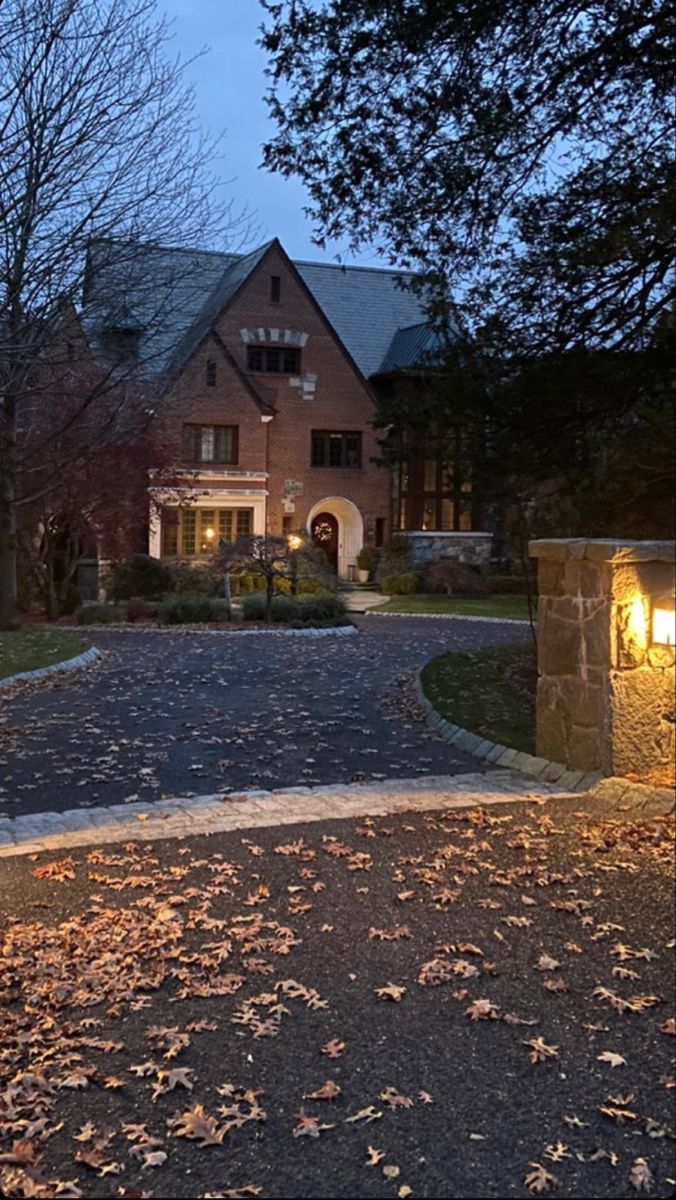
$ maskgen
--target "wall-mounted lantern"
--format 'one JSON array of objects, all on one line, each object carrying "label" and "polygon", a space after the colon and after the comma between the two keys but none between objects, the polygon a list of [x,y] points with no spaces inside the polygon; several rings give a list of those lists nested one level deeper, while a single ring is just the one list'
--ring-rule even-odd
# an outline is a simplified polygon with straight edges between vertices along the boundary
[{"label": "wall-mounted lantern", "polygon": [[674,647],[676,643],[676,623],[675,600],[674,594],[654,598],[652,602],[651,639],[653,645]]}]

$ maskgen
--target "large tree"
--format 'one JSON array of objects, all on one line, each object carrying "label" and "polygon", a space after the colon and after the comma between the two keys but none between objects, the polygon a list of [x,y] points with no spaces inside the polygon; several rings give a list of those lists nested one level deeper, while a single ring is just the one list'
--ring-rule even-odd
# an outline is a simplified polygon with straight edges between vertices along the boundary
[{"label": "large tree", "polygon": [[[261,0],[267,16],[261,39],[269,57],[269,106],[278,131],[264,149],[267,167],[305,182],[318,243],[342,239],[352,252],[374,246],[389,263],[415,269],[432,318],[451,334],[446,354],[380,400],[378,423],[392,433],[385,453],[429,455],[430,436],[448,444],[454,468],[472,479],[476,499],[499,511],[520,497],[522,511],[531,511],[533,496],[550,495],[567,530],[666,532],[675,476],[664,436],[674,427],[669,361],[673,329],[673,214],[674,170],[671,59],[674,14],[662,0]],[[630,472],[632,440],[641,445],[640,470]]]},{"label": "large tree", "polygon": [[[227,205],[213,199],[215,187],[210,173],[217,147],[196,128],[192,95],[184,77],[186,64],[176,58],[168,44],[172,29],[157,15],[154,0],[5,0],[0,6],[0,628],[16,624],[17,495],[30,504],[35,498],[23,483],[25,430],[35,431],[45,399],[59,391],[72,395],[73,345],[62,333],[64,303],[78,304],[84,283],[88,246],[97,239],[99,266],[102,246],[111,246],[118,284],[123,288],[125,268],[132,269],[137,241],[221,245],[235,223]],[[89,422],[95,454],[122,441],[126,419],[124,371],[152,373],[152,365],[129,361],[108,372],[100,372],[76,405],[64,405],[63,431],[82,423],[77,453],[86,451],[86,416],[92,404],[98,405],[99,420]],[[109,320],[124,334],[137,318],[124,311],[120,296],[111,298],[119,310]],[[155,314],[145,305],[144,325],[169,318],[159,306]],[[62,347],[62,383],[57,384],[55,346]],[[128,407],[131,428],[137,432],[139,412],[137,403]],[[108,422],[101,422],[101,397],[109,393]],[[52,420],[48,421],[49,439],[61,437]],[[38,365],[47,355],[50,364],[49,379]],[[30,439],[31,462],[35,462],[36,438]],[[39,488],[43,494],[46,484],[41,470]]]},{"label": "large tree", "polygon": [[357,0],[261,0],[269,16],[262,36],[272,81],[268,99],[278,132],[264,149],[269,168],[300,177],[306,185],[319,239],[346,239],[353,250],[371,242],[394,262],[418,268],[447,295],[449,283],[481,318],[493,317],[492,337],[507,325],[512,347],[559,350],[582,344],[643,349],[673,302],[673,133],[672,63],[673,13],[664,0]]}]

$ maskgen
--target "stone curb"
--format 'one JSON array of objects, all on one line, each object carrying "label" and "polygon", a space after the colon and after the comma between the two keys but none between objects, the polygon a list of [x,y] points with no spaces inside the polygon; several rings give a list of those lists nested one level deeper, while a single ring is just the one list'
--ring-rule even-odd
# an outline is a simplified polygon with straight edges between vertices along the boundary
[{"label": "stone curb", "polygon": [[300,785],[271,791],[261,790],[212,794],[93,808],[41,813],[0,819],[0,858],[65,849],[86,845],[191,836],[251,828],[417,811],[522,802],[561,795],[558,786],[544,783],[533,792],[531,780],[519,772],[498,770],[486,773],[394,779],[365,784],[320,785],[312,788]]},{"label": "stone curb", "polygon": [[648,818],[671,815],[675,809],[676,795],[674,789],[644,784],[613,776],[601,779],[589,792],[589,798],[599,801],[609,807],[614,807],[623,813],[630,812],[641,818]]},{"label": "stone curb", "polygon": [[359,632],[354,624],[326,628],[290,629],[281,628],[265,629],[244,629],[240,630],[222,629],[211,629],[203,625],[187,625],[163,626],[128,623],[120,624],[112,623],[107,625],[81,626],[60,626],[60,628],[70,631],[99,632],[104,631],[138,633],[177,634],[202,634],[208,636],[230,636],[239,638],[249,636],[308,636],[312,637],[331,636],[348,636]]},{"label": "stone curb", "polygon": [[438,620],[454,620],[487,623],[494,623],[523,626],[530,626],[530,622],[526,619],[499,617],[475,616],[464,614],[436,613],[418,613],[380,612],[376,609],[372,608],[363,614],[367,616],[377,616],[391,618],[423,619]]},{"label": "stone curb", "polygon": [[360,632],[354,624],[325,628],[291,629],[252,629],[232,630],[210,629],[202,625],[159,626],[130,623],[121,624],[111,623],[110,624],[87,626],[59,626],[59,628],[71,632],[99,633],[103,631],[122,632],[172,634],[188,634],[196,633],[212,636],[230,636],[239,638],[249,636],[260,636],[264,635],[310,637],[339,636],[349,636]]},{"label": "stone curb", "polygon": [[598,786],[604,778],[600,772],[588,773],[568,769],[562,764],[507,747],[476,735],[446,720],[436,709],[422,689],[422,668],[415,674],[414,687],[416,697],[425,712],[428,722],[443,740],[476,758],[494,764],[499,767],[516,769],[525,775],[546,783],[555,783],[557,787],[569,792],[588,792]]},{"label": "stone curb", "polygon": [[37,668],[31,671],[18,673],[0,680],[0,690],[4,689],[19,682],[39,680],[61,672],[73,671],[84,667],[101,656],[101,652],[97,647],[92,646],[78,656],[41,668]]}]

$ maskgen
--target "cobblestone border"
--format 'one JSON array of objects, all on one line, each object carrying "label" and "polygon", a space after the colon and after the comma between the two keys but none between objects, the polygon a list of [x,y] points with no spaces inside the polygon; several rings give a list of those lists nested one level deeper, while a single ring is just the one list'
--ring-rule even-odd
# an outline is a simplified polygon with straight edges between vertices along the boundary
[{"label": "cobblestone border", "polygon": [[491,772],[385,780],[366,784],[341,784],[310,787],[300,785],[271,791],[256,790],[77,809],[0,819],[0,857],[67,849],[82,845],[180,837],[241,829],[426,810],[467,807],[532,800],[561,795],[559,786],[541,782],[534,791],[530,778],[511,770],[496,770]]},{"label": "cobblestone border", "polygon": [[481,737],[444,719],[426,695],[422,685],[422,667],[414,676],[414,689],[416,697],[426,715],[428,722],[443,740],[476,758],[503,768],[513,768],[542,782],[553,783],[566,791],[585,792],[596,787],[604,777],[600,772],[588,773],[568,769],[562,764],[510,748]]},{"label": "cobblestone border", "polygon": [[189,625],[185,624],[166,626],[130,622],[93,625],[59,626],[59,628],[71,632],[99,633],[103,631],[172,634],[181,634],[198,633],[211,636],[227,636],[240,637],[265,635],[311,637],[336,636],[349,636],[360,632],[354,624],[324,628],[290,629],[282,628],[244,629],[240,630],[224,629],[211,629],[204,625]]},{"label": "cobblestone border", "polygon": [[380,612],[375,608],[370,608],[362,615],[392,618],[425,619],[436,620],[454,620],[487,623],[496,623],[523,626],[530,626],[530,622],[526,619],[499,617],[492,617],[476,615],[443,613],[409,613],[388,611]]},{"label": "cobblestone border", "polygon": [[93,646],[80,654],[70,659],[47,666],[0,679],[0,691],[19,682],[40,680],[61,672],[73,671],[84,667],[101,656],[101,652],[97,647]]}]

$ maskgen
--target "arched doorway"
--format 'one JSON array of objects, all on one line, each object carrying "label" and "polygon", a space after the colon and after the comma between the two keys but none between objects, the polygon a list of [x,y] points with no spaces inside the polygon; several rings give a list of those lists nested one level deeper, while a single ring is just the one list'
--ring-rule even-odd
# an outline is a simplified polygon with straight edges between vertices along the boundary
[{"label": "arched doorway", "polygon": [[325,511],[317,514],[312,520],[311,533],[315,546],[322,551],[326,558],[327,564],[334,572],[338,574],[338,553],[339,543],[337,518],[331,513]]},{"label": "arched doorway", "polygon": [[356,505],[345,497],[332,496],[324,498],[313,506],[304,522],[314,538],[314,525],[317,518],[324,520],[328,518],[337,524],[337,548],[335,569],[340,578],[347,579],[352,575],[352,568],[356,569],[356,559],[364,541],[364,525],[362,516]]}]

